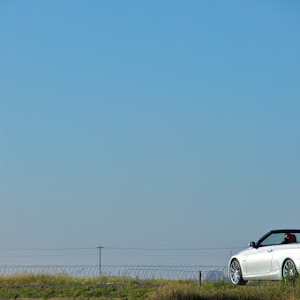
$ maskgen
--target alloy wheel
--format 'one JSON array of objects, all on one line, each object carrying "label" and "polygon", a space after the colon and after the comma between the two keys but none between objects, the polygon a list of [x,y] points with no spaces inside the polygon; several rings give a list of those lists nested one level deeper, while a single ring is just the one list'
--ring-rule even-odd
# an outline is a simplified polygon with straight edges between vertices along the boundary
[{"label": "alloy wheel", "polygon": [[230,275],[231,281],[235,284],[240,284],[241,280],[241,270],[239,262],[237,260],[233,260],[230,265]]},{"label": "alloy wheel", "polygon": [[294,263],[292,260],[288,259],[289,260],[286,260],[283,266],[282,273],[283,278],[292,277],[296,276],[297,275],[297,271]]}]

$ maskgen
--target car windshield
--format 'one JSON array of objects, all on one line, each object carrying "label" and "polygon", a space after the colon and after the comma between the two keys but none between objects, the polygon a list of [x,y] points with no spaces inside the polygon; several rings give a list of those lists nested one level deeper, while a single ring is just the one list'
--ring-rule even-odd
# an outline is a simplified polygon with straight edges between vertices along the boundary
[{"label": "car windshield", "polygon": [[283,244],[298,243],[296,242],[300,241],[300,232],[298,233],[281,232],[279,233],[273,233],[268,236],[260,242],[259,242],[258,246],[262,246],[279,245]]}]

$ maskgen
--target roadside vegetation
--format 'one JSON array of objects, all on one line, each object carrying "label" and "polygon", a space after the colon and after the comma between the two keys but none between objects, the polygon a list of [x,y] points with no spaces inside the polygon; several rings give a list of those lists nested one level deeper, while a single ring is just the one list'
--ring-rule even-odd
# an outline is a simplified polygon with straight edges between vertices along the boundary
[{"label": "roadside vegetation", "polygon": [[300,299],[300,281],[298,278],[280,282],[249,283],[245,286],[235,286],[229,282],[204,283],[200,286],[196,281],[151,280],[141,281],[137,279],[111,278],[103,276],[99,278],[71,278],[62,274],[60,275],[24,275],[0,277],[0,298],[15,299],[50,299],[54,298],[75,299],[138,299],[161,300],[205,300],[220,299],[225,300],[234,299],[232,300],[245,299],[252,300],[261,299],[274,300],[278,299],[291,300]]}]

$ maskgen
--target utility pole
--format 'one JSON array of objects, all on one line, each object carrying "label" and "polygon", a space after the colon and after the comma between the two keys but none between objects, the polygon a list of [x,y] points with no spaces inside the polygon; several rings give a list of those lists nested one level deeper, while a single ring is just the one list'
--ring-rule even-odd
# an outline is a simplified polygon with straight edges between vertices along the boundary
[{"label": "utility pole", "polygon": [[101,269],[101,250],[105,247],[100,246],[102,245],[100,243],[99,247],[97,247],[99,250],[99,276],[103,275],[102,274]]}]

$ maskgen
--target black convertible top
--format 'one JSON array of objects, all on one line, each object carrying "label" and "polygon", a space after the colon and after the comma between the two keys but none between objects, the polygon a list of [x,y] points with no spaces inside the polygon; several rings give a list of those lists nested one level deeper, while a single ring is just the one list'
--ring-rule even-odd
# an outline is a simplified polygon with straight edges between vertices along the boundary
[{"label": "black convertible top", "polygon": [[300,233],[300,229],[280,229],[278,230],[272,230],[268,233]]}]

